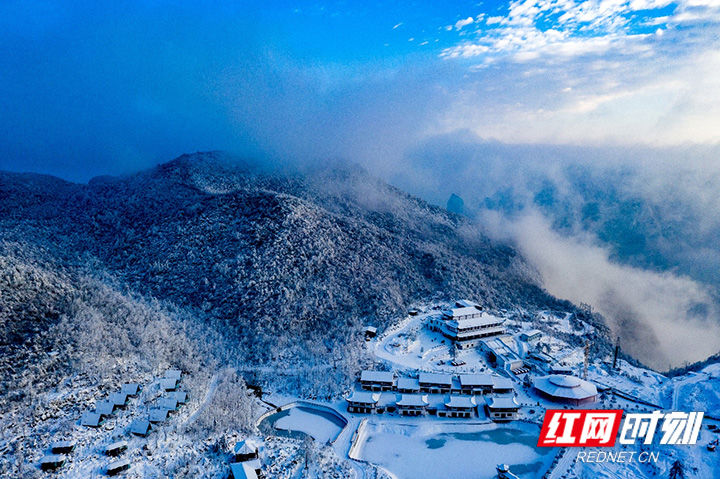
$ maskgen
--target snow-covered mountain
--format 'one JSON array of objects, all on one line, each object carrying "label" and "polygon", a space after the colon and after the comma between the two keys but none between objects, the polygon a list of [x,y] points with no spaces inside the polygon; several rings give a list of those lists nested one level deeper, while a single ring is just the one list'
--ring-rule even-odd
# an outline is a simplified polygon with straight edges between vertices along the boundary
[{"label": "snow-covered mountain", "polygon": [[[380,324],[416,301],[433,297],[478,297],[487,306],[499,308],[569,308],[540,289],[530,269],[513,249],[489,240],[464,220],[407,195],[375,179],[358,168],[340,166],[282,173],[232,159],[221,153],[186,155],[150,170],[120,178],[96,178],[84,186],[41,175],[3,173],[0,177],[0,235],[3,255],[28,267],[45,267],[49,274],[102,274],[141,296],[168,301],[234,338],[241,347],[237,352],[248,360],[266,360],[287,355],[304,355],[311,343],[314,355],[327,356],[352,339],[367,322]],[[12,289],[2,307],[16,300]],[[19,332],[26,329],[15,319]]]},{"label": "snow-covered mountain", "polygon": [[[30,477],[38,454],[49,441],[79,427],[74,422],[99,399],[127,380],[151,384],[165,368],[176,367],[186,372],[192,412],[170,436],[158,436],[143,450],[160,473],[193,476],[189,465],[225,446],[214,444],[178,456],[177,449],[211,431],[242,431],[254,428],[254,402],[248,399],[244,382],[308,397],[324,397],[341,395],[361,366],[371,361],[362,345],[362,331],[368,323],[383,329],[399,319],[410,306],[432,300],[472,297],[495,309],[504,309],[520,316],[542,310],[571,312],[593,325],[593,355],[611,351],[599,317],[549,295],[539,286],[534,272],[514,249],[489,239],[467,220],[408,195],[372,177],[360,168],[341,165],[275,170],[220,153],[184,155],[153,169],[122,177],[102,177],[80,185],[37,174],[0,173],[0,307],[2,446],[14,460],[3,462],[0,472]],[[80,429],[73,438],[94,447],[91,433]]]}]

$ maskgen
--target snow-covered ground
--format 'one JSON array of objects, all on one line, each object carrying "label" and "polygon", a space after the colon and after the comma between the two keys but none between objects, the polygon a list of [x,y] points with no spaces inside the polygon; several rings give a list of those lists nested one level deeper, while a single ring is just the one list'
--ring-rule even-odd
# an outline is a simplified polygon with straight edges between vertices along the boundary
[{"label": "snow-covered ground", "polygon": [[318,414],[310,409],[305,407],[300,406],[291,408],[278,414],[285,414],[274,422],[274,427],[278,429],[294,431],[300,431],[310,435],[317,441],[321,443],[325,443],[334,440],[342,430],[342,426],[323,415]]},{"label": "snow-covered ground", "polygon": [[413,422],[406,419],[402,424],[384,421],[380,418],[371,418],[366,427],[366,438],[358,453],[361,458],[381,465],[399,478],[428,477],[436,478],[447,477],[461,477],[492,478],[496,476],[495,467],[498,463],[508,463],[513,472],[524,478],[537,478],[537,471],[546,470],[554,455],[553,449],[535,447],[539,430],[538,426],[522,422],[505,425],[490,423],[480,424],[446,423],[423,420]]}]

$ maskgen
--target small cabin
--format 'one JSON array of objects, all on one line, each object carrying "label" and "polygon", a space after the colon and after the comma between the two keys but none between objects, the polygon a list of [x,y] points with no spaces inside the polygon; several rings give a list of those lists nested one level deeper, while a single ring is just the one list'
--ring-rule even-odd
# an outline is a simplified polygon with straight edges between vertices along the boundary
[{"label": "small cabin", "polygon": [[152,423],[158,423],[162,422],[166,420],[168,416],[168,410],[164,408],[155,408],[150,410],[149,415],[149,421]]},{"label": "small cabin", "polygon": [[128,449],[128,445],[127,441],[118,441],[108,445],[105,449],[105,454],[109,456],[117,456]]},{"label": "small cabin", "polygon": [[531,330],[520,333],[520,339],[525,342],[532,343],[539,341],[542,337],[542,332],[536,328]]},{"label": "small cabin", "polygon": [[127,383],[122,385],[121,389],[121,393],[125,394],[127,396],[135,396],[138,394],[139,390],[139,384],[135,383]]},{"label": "small cabin", "polygon": [[75,443],[71,441],[59,441],[51,444],[50,449],[52,454],[66,454],[71,453],[74,449]]},{"label": "small cabin", "polygon": [[101,422],[101,415],[96,412],[91,412],[89,411],[84,413],[81,419],[81,425],[89,427],[98,427]]},{"label": "small cabin", "polygon": [[165,372],[164,378],[174,379],[178,382],[181,378],[182,373],[180,370],[176,369],[170,369]]},{"label": "small cabin", "polygon": [[438,416],[454,418],[470,418],[476,415],[475,414],[477,404],[475,398],[471,396],[457,396],[451,395],[448,401],[445,402],[445,410],[438,411]]},{"label": "small cabin", "polygon": [[164,408],[170,411],[175,411],[177,408],[178,403],[176,399],[169,397],[167,398],[163,398],[158,401],[158,405],[160,408]]},{"label": "small cabin", "polygon": [[404,394],[411,394],[420,392],[420,387],[418,378],[408,378],[404,377],[397,380],[397,392]]},{"label": "small cabin", "polygon": [[376,337],[377,335],[377,327],[371,326],[367,326],[369,327],[366,327],[364,336],[366,341]]},{"label": "small cabin", "polygon": [[118,474],[128,469],[129,469],[131,463],[129,459],[121,459],[123,460],[116,461],[109,464],[106,468],[106,472],[108,476],[113,476]]},{"label": "small cabin", "polygon": [[512,380],[506,377],[502,376],[492,376],[493,384],[492,392],[496,394],[509,394],[514,393],[514,385]]},{"label": "small cabin", "polygon": [[40,469],[44,471],[52,471],[58,469],[63,466],[66,460],[65,456],[61,455],[48,455],[43,457],[40,461]]},{"label": "small cabin", "polygon": [[492,392],[494,384],[493,377],[489,374],[460,374],[459,378],[462,394],[486,394]]},{"label": "small cabin", "polygon": [[239,462],[230,464],[231,472],[230,477],[234,479],[258,479],[259,475],[261,471],[259,461],[251,461],[247,462]]},{"label": "small cabin", "polygon": [[164,378],[160,380],[160,385],[163,390],[168,391],[174,391],[177,387],[177,382],[178,380],[174,378]]},{"label": "small cabin", "polygon": [[488,417],[494,421],[498,422],[509,421],[517,419],[518,411],[520,407],[515,397],[513,396],[495,396],[487,399],[487,405]]},{"label": "small cabin", "polygon": [[112,403],[117,407],[122,408],[124,408],[127,403],[127,395],[121,392],[117,392],[109,395],[108,401]]},{"label": "small cabin", "polygon": [[554,365],[550,370],[550,374],[564,375],[571,376],[573,375],[573,371],[571,367],[560,365]]},{"label": "small cabin", "polygon": [[418,416],[423,415],[426,413],[428,406],[428,395],[412,394],[402,394],[400,401],[396,401],[396,406],[399,413],[406,416]]},{"label": "small cabin", "polygon": [[114,412],[115,406],[112,402],[108,401],[97,401],[96,403],[95,412],[99,414],[104,417],[109,416]]},{"label": "small cabin", "polygon": [[419,384],[421,392],[432,393],[450,393],[453,387],[453,380],[452,375],[448,374],[430,373],[420,373],[419,378]]},{"label": "small cabin", "polygon": [[361,413],[368,414],[375,413],[377,409],[377,405],[380,397],[380,393],[365,391],[354,391],[346,400],[348,404],[347,408],[348,412],[355,413]]},{"label": "small cabin", "polygon": [[135,435],[144,437],[148,434],[150,427],[150,421],[143,419],[136,419],[131,423],[130,428],[130,432]]},{"label": "small cabin", "polygon": [[238,442],[237,442],[234,448],[234,458],[235,462],[243,462],[248,461],[259,458],[258,447],[252,442],[248,440],[243,440]]},{"label": "small cabin", "polygon": [[394,373],[383,371],[375,371],[365,370],[361,372],[360,382],[363,389],[374,391],[389,391],[393,389],[395,381]]},{"label": "small cabin", "polygon": [[170,393],[168,397],[172,398],[176,400],[178,404],[185,404],[187,401],[187,393],[183,391],[175,391]]}]

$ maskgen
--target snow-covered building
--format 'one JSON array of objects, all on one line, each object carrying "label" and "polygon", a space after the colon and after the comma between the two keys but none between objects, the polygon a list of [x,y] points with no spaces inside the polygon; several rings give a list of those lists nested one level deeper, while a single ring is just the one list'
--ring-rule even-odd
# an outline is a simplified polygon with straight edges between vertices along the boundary
[{"label": "snow-covered building", "polygon": [[149,415],[149,421],[152,423],[157,423],[162,422],[166,420],[168,416],[168,410],[164,408],[156,408],[150,410]]},{"label": "snow-covered building", "polygon": [[115,408],[115,403],[108,401],[97,401],[96,403],[95,412],[100,415],[105,417],[110,416],[113,412]]},{"label": "snow-covered building", "polygon": [[106,471],[107,475],[111,476],[116,475],[128,469],[129,469],[131,463],[129,459],[123,459],[111,463],[106,467]]},{"label": "snow-covered building", "polygon": [[165,372],[164,378],[168,378],[177,380],[178,382],[181,378],[182,374],[181,370],[175,369],[170,369]]},{"label": "snow-covered building", "polygon": [[492,375],[493,385],[492,392],[496,394],[503,394],[514,393],[514,386],[512,380],[506,377],[502,376]]},{"label": "snow-covered building", "polygon": [[98,427],[101,422],[101,415],[96,412],[91,412],[89,411],[84,413],[81,419],[81,425],[89,427]]},{"label": "snow-covered building", "polygon": [[461,392],[464,394],[486,394],[492,392],[494,383],[492,374],[460,374],[459,379],[461,387]]},{"label": "snow-covered building", "polygon": [[429,373],[420,373],[418,378],[420,391],[431,393],[450,393],[453,386],[453,378],[451,374]]},{"label": "snow-covered building", "polygon": [[241,462],[248,461],[254,459],[258,459],[259,455],[258,448],[254,443],[248,440],[243,440],[236,443],[233,453],[234,453],[234,458],[236,462]]},{"label": "snow-covered building", "polygon": [[480,305],[477,303],[473,301],[465,299],[456,300],[455,305],[457,308],[474,307],[478,309],[481,309]]},{"label": "snow-covered building", "polygon": [[559,375],[565,375],[572,376],[573,374],[573,369],[570,367],[562,365],[553,365],[550,370],[550,374]]},{"label": "snow-covered building", "polygon": [[418,378],[413,378],[403,377],[398,379],[396,388],[399,393],[409,394],[416,393],[420,392],[420,386]]},{"label": "snow-covered building", "polygon": [[168,398],[162,398],[158,400],[158,405],[160,408],[164,408],[170,411],[174,411],[177,409],[178,403],[176,399],[171,397],[166,397]]},{"label": "snow-covered building", "polygon": [[166,391],[172,391],[176,389],[177,387],[177,379],[171,378],[164,378],[160,380],[160,382],[161,388]]},{"label": "snow-covered building", "polygon": [[553,401],[577,405],[596,401],[598,397],[598,392],[595,385],[587,381],[574,376],[554,374],[550,375],[534,378],[533,383],[533,387],[538,394]]},{"label": "snow-covered building", "polygon": [[[477,346],[479,339],[505,333],[503,324],[505,320],[481,310],[478,305],[470,305],[453,308],[442,312],[442,314],[431,316],[428,320],[428,329],[439,332],[452,341],[460,350]],[[459,302],[456,304],[465,304]]]},{"label": "snow-covered building", "polygon": [[113,443],[112,443],[105,448],[105,454],[109,456],[116,456],[120,454],[128,449],[128,441],[118,441]]},{"label": "snow-covered building", "polygon": [[378,402],[380,397],[380,393],[365,391],[354,391],[346,400],[348,404],[347,408],[348,412],[355,413],[363,413],[367,414],[376,412]]},{"label": "snow-covered building", "polygon": [[537,329],[530,330],[521,332],[519,336],[521,340],[530,343],[535,343],[542,338],[542,332]]},{"label": "snow-covered building", "polygon": [[121,392],[117,392],[109,395],[108,401],[115,405],[115,407],[124,408],[127,402],[127,395]]},{"label": "snow-covered building", "polygon": [[251,461],[231,463],[230,465],[231,471],[231,477],[235,479],[258,479],[259,475],[261,471],[260,462],[257,460],[251,460]]},{"label": "snow-covered building", "polygon": [[417,416],[425,414],[429,403],[427,395],[413,394],[402,394],[400,400],[395,403],[398,411],[401,415],[412,416]]},{"label": "snow-covered building", "polygon": [[132,421],[130,425],[130,432],[133,434],[144,437],[148,434],[150,427],[150,422],[145,419],[137,419]]},{"label": "snow-covered building", "polygon": [[75,443],[71,441],[59,441],[52,443],[50,449],[52,454],[67,454],[73,451],[74,447],[75,447]]},{"label": "snow-covered building", "polygon": [[377,327],[371,326],[367,326],[365,330],[365,339],[368,340],[373,338],[376,337],[377,333]]},{"label": "snow-covered building", "polygon": [[122,385],[121,389],[121,393],[125,394],[127,396],[135,396],[138,394],[139,390],[139,384],[135,383],[126,383]]},{"label": "snow-covered building", "polygon": [[168,394],[168,397],[173,399],[179,404],[185,404],[187,401],[187,393],[183,391],[173,391]]},{"label": "snow-covered building", "polygon": [[528,353],[529,357],[538,361],[542,363],[549,364],[553,362],[554,358],[549,355],[548,354],[541,351],[532,351]]},{"label": "snow-covered building", "polygon": [[520,407],[514,395],[503,395],[501,396],[495,396],[486,398],[486,405],[488,417],[494,421],[508,421],[516,419],[518,411]]},{"label": "snow-covered building", "polygon": [[395,379],[394,372],[362,370],[360,378],[360,382],[363,389],[374,391],[388,391],[394,389]]},{"label": "snow-covered building", "polygon": [[521,369],[524,365],[522,359],[511,349],[510,344],[513,339],[509,336],[506,335],[482,340],[480,343],[481,349],[487,353],[490,359],[497,367],[506,371],[511,371]]},{"label": "snow-covered building", "polygon": [[475,398],[471,396],[459,396],[451,395],[448,400],[444,403],[445,407],[445,410],[440,410],[436,413],[441,417],[462,418],[469,418],[475,416],[477,404]]},{"label": "snow-covered building", "polygon": [[56,454],[44,456],[40,461],[40,469],[44,471],[50,471],[55,470],[63,466],[66,460],[65,456]]}]

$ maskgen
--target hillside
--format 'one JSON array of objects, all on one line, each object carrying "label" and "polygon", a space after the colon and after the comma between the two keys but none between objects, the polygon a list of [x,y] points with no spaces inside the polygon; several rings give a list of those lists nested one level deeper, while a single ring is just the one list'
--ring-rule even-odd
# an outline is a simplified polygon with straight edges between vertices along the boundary
[{"label": "hillside", "polygon": [[183,156],[150,170],[120,178],[97,178],[83,186],[40,175],[3,173],[0,177],[0,235],[6,255],[10,244],[22,249],[25,255],[61,268],[71,277],[76,274],[108,275],[123,286],[143,296],[171,302],[237,341],[242,346],[237,352],[244,359],[256,362],[306,356],[330,357],[352,340],[366,323],[382,323],[415,302],[435,296],[449,297],[472,296],[492,308],[552,309],[569,307],[541,291],[522,259],[511,248],[491,242],[462,219],[405,194],[373,178],[358,168],[341,166],[283,173],[232,159],[218,152]]}]

